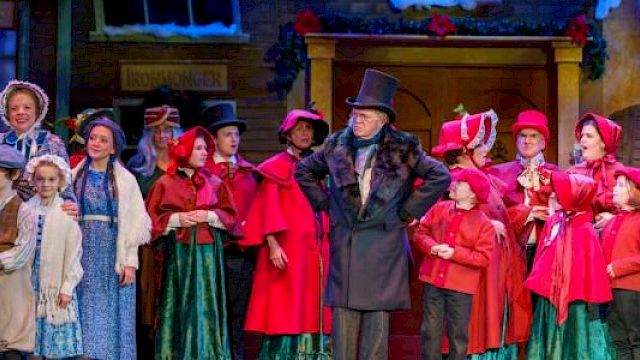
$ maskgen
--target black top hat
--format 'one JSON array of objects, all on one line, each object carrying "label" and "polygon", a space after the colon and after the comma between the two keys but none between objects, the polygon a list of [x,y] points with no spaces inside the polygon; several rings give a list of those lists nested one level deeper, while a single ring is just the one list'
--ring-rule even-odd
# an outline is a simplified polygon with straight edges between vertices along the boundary
[{"label": "black top hat", "polygon": [[203,110],[200,117],[202,125],[212,134],[214,135],[217,130],[223,127],[230,126],[236,126],[241,135],[246,129],[246,122],[236,118],[233,107],[230,103],[220,103],[208,107]]},{"label": "black top hat", "polygon": [[356,98],[348,97],[345,101],[347,105],[358,108],[372,108],[380,110],[388,114],[390,123],[395,121],[396,114],[395,110],[391,104],[392,99],[395,93],[399,83],[398,79],[383,72],[372,69],[366,69],[364,77],[358,94]]}]

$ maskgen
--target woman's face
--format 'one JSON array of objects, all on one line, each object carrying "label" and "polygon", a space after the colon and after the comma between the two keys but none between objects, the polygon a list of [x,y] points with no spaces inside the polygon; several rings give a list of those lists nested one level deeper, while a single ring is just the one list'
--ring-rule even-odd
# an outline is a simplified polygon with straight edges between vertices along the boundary
[{"label": "woman's face", "polygon": [[168,143],[174,136],[174,127],[164,124],[154,128],[153,139],[153,144],[156,149],[162,150],[166,150],[168,147]]},{"label": "woman's face", "polygon": [[107,127],[98,125],[92,128],[87,144],[87,152],[93,161],[98,161],[103,160],[116,153],[115,148],[113,134],[111,130]]},{"label": "woman's face", "polygon": [[9,98],[7,107],[8,109],[8,119],[11,126],[14,131],[19,134],[25,133],[31,129],[35,123],[38,115],[37,100],[31,92],[25,90],[21,90],[16,92]]},{"label": "woman's face", "polygon": [[585,160],[596,160],[600,159],[606,155],[605,144],[602,139],[597,129],[594,125],[588,124],[582,127],[581,133],[580,144],[582,151],[582,155]]},{"label": "woman's face", "polygon": [[481,168],[485,166],[486,162],[486,157],[488,153],[488,148],[486,144],[481,144],[481,145],[473,149],[472,157],[476,165]]},{"label": "woman's face", "polygon": [[190,166],[195,169],[203,167],[206,163],[208,154],[207,149],[207,144],[203,137],[197,137],[194,142],[192,152],[188,162]]},{"label": "woman's face", "polygon": [[305,150],[310,149],[313,143],[314,131],[312,125],[307,121],[302,120],[297,122],[295,126],[292,128],[287,136],[289,143],[296,148],[301,150]]},{"label": "woman's face", "polygon": [[628,179],[623,175],[619,175],[616,180],[616,183],[613,189],[613,202],[619,206],[628,205],[631,197],[630,187],[628,183]]}]

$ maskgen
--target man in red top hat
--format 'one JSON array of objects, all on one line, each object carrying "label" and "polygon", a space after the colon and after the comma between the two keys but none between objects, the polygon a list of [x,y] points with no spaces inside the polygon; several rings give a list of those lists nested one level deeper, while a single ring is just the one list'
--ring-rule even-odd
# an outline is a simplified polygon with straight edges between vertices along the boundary
[{"label": "man in red top hat", "polygon": [[546,162],[544,156],[544,150],[550,143],[550,133],[547,118],[542,112],[535,110],[526,110],[519,113],[515,123],[511,126],[518,153],[515,161],[494,165],[489,172],[506,183],[504,198],[515,232],[520,244],[527,247],[527,262],[530,269],[536,249],[536,242],[547,217],[548,197],[551,192],[550,183],[551,172],[558,170],[557,166]]},{"label": "man in red top hat", "polygon": [[[360,359],[387,359],[389,312],[410,308],[409,280],[409,251],[406,224],[421,217],[440,197],[450,183],[449,173],[444,166],[424,153],[417,138],[392,126],[397,116],[391,102],[400,80],[382,72],[367,68],[358,97],[346,99],[346,104],[352,108],[348,127],[329,136],[321,150],[302,160],[298,166],[296,178],[315,210],[328,211],[331,219],[330,238],[331,254],[325,301],[333,308],[333,329],[334,359],[339,360],[354,360],[358,351]],[[319,184],[326,176],[330,177],[328,194]],[[418,177],[425,182],[414,190],[412,185]],[[360,333],[359,352],[357,346]]]},{"label": "man in red top hat", "polygon": [[[257,185],[254,166],[239,155],[240,136],[247,128],[245,121],[237,118],[233,106],[229,103],[220,103],[207,108],[202,113],[203,124],[213,136],[215,147],[213,157],[207,163],[206,167],[223,180],[231,190],[238,214],[238,228],[231,233],[240,233],[253,199],[256,193]],[[241,250],[236,241],[226,241],[225,246],[225,270],[227,289],[227,305],[230,329],[230,338],[233,360],[244,360],[243,329],[248,301],[252,286],[252,275],[255,263],[255,253],[250,250]]]}]

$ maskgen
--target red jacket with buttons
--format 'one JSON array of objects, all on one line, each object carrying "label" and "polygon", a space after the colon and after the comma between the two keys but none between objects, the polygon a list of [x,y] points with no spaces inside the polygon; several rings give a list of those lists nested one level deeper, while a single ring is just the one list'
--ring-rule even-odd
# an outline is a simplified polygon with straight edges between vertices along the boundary
[{"label": "red jacket with buttons", "polygon": [[[456,209],[454,201],[441,201],[431,208],[429,212],[423,217],[415,234],[413,240],[417,247],[426,254],[420,268],[419,279],[437,287],[469,294],[476,294],[483,269],[488,266],[495,239],[495,234],[493,226],[485,214],[476,207],[469,210]],[[430,254],[433,246],[445,243],[455,249],[453,255],[448,261],[436,256]]]},{"label": "red jacket with buttons", "polygon": [[611,287],[621,289],[640,291],[640,211],[623,212],[621,211],[607,223],[601,234],[602,244],[605,260],[607,264],[612,264],[615,278],[611,279]]}]

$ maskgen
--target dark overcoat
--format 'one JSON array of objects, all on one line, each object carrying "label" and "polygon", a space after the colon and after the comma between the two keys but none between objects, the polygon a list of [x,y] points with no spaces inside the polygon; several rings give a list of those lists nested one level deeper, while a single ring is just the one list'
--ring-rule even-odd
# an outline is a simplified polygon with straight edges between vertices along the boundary
[{"label": "dark overcoat", "polygon": [[[418,139],[412,135],[385,125],[383,138],[377,146],[372,172],[370,196],[362,206],[357,175],[354,168],[353,131],[348,127],[329,136],[321,150],[306,158],[298,166],[296,178],[315,210],[330,211],[330,265],[326,291],[327,306],[342,307],[364,311],[370,310],[387,311],[411,308],[408,275],[410,251],[407,236],[405,221],[411,218],[419,219],[438,199],[450,184],[449,172],[441,163],[429,157],[422,151]],[[327,194],[318,183],[328,175],[330,179]],[[414,181],[419,177],[425,181],[414,189]]]}]

